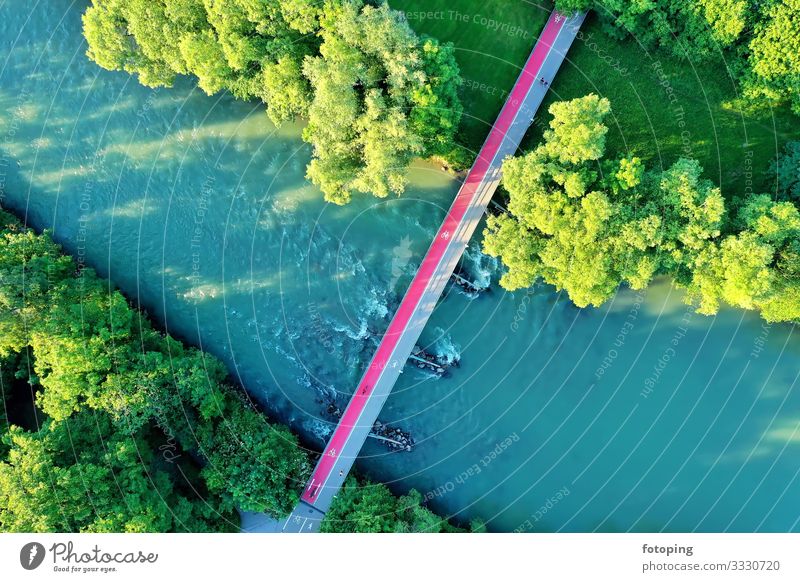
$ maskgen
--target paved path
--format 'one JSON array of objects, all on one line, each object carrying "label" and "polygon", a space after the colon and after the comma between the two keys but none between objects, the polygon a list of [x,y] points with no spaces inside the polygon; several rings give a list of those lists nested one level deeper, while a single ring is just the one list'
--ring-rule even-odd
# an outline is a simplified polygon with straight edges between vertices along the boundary
[{"label": "paved path", "polygon": [[585,16],[581,14],[566,18],[554,12],[550,17],[536,45],[466,179],[457,195],[379,346],[301,496],[301,501],[285,523],[283,531],[306,532],[318,531],[319,523],[342,485],[445,287],[500,181],[501,166],[504,158],[515,153],[565,56]]}]

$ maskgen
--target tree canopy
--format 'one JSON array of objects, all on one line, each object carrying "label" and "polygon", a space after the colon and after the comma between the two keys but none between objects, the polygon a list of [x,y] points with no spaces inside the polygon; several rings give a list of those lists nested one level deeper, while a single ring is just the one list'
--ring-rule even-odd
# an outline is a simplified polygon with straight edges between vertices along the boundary
[{"label": "tree canopy", "polygon": [[753,34],[746,47],[748,67],[744,79],[745,95],[756,100],[762,97],[777,103],[788,101],[795,113],[800,114],[800,0],[782,0],[772,2],[760,3],[756,13],[762,16],[754,25]]},{"label": "tree canopy", "polygon": [[38,432],[28,432],[13,426],[4,437],[10,449],[4,462],[0,462],[0,527],[7,532],[102,532],[233,531],[238,519],[216,496],[205,493],[204,499],[198,499],[185,482],[181,492],[180,481],[167,470],[143,435],[129,436],[114,429],[112,421],[105,413],[78,413],[63,422],[50,421]]},{"label": "tree canopy", "polygon": [[613,295],[620,284],[642,289],[658,274],[670,275],[687,290],[687,300],[696,304],[702,313],[716,313],[721,303],[760,311],[768,321],[793,321],[800,318],[800,295],[798,291],[798,249],[800,245],[800,220],[797,207],[790,202],[778,202],[765,195],[750,197],[729,213],[718,187],[702,177],[702,169],[696,160],[682,159],[663,172],[646,171],[638,158],[604,159],[605,115],[611,110],[608,101],[593,95],[554,105],[549,108],[553,118],[541,144],[525,156],[510,158],[503,165],[503,184],[509,195],[508,214],[488,218],[483,250],[491,255],[500,257],[507,268],[499,283],[510,291],[530,286],[540,279],[566,292],[577,306],[601,305]]},{"label": "tree canopy", "polygon": [[277,124],[300,117],[309,119],[303,136],[314,148],[307,175],[323,192],[327,201],[343,204],[349,201],[353,192],[368,192],[380,197],[404,192],[407,168],[413,157],[448,156],[455,153],[454,137],[463,111],[457,93],[461,80],[451,45],[416,35],[398,12],[383,4],[375,6],[356,0],[271,0],[263,3],[244,0],[93,0],[83,19],[89,57],[103,68],[136,74],[146,86],[170,86],[178,75],[193,75],[206,94],[228,91],[240,99],[258,98],[265,101],[268,115]]},{"label": "tree canopy", "polygon": [[786,145],[783,151],[772,163],[769,173],[777,179],[777,194],[782,199],[800,203],[800,141],[790,141]]},{"label": "tree canopy", "polygon": [[[232,531],[238,526],[237,508],[282,518],[294,508],[311,469],[310,457],[287,427],[271,422],[250,403],[245,394],[228,383],[226,370],[220,360],[156,331],[147,318],[90,269],[78,267],[47,234],[37,234],[0,209],[0,379],[6,404],[16,399],[14,383],[21,378],[46,419],[40,427],[19,428],[4,412],[0,419],[0,531],[83,532]],[[331,531],[451,531],[456,529],[424,507],[418,492],[397,498],[382,485],[347,489],[335,503]],[[366,514],[385,506],[391,513],[371,519]]]},{"label": "tree canopy", "polygon": [[[219,360],[155,331],[144,314],[132,309],[122,295],[88,269],[80,270],[47,235],[37,235],[2,211],[0,223],[0,356],[6,359],[20,353],[30,353],[38,407],[49,417],[48,424],[34,435],[13,429],[6,440],[8,459],[2,468],[0,523],[13,527],[39,527],[67,531],[162,531],[212,527],[212,516],[202,507],[192,509],[176,498],[180,518],[169,515],[170,497],[178,486],[169,482],[169,472],[146,469],[158,460],[149,442],[168,442],[171,456],[199,459],[199,473],[210,500],[194,497],[192,503],[215,508],[214,527],[226,527],[234,507],[280,517],[291,512],[311,466],[306,453],[286,427],[268,423],[242,393],[228,384],[226,370]],[[140,521],[133,510],[125,514],[116,482],[123,473],[137,492],[138,504],[152,514]],[[83,473],[92,474],[85,513],[61,518],[56,510],[65,506],[56,499],[61,496],[80,502]],[[54,498],[44,521],[32,522],[27,509],[35,500],[37,487]],[[76,440],[75,432],[92,436],[90,440]],[[45,477],[62,476],[51,483]]]},{"label": "tree canopy", "polygon": [[608,33],[620,38],[628,33],[647,47],[657,46],[681,58],[699,61],[722,55],[730,72],[741,83],[743,95],[749,103],[757,105],[789,103],[796,114],[800,114],[800,0],[653,0],[632,2],[627,0],[557,0],[556,7],[565,12],[594,8],[602,20]]},{"label": "tree canopy", "polygon": [[329,533],[431,533],[464,531],[456,528],[424,506],[422,494],[413,489],[406,495],[396,498],[385,485],[372,483],[366,480],[361,481],[351,476],[345,482],[321,524],[321,531]]}]

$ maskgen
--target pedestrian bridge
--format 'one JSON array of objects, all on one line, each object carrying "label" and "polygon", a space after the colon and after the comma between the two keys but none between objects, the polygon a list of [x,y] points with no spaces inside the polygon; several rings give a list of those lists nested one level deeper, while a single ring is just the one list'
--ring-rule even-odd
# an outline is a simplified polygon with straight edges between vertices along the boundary
[{"label": "pedestrian bridge", "polygon": [[499,184],[503,159],[516,152],[583,22],[586,14],[578,14],[568,17],[552,12],[544,29],[435,237],[377,349],[301,495],[301,501],[282,527],[284,532],[315,532],[350,470],[421,333]]}]

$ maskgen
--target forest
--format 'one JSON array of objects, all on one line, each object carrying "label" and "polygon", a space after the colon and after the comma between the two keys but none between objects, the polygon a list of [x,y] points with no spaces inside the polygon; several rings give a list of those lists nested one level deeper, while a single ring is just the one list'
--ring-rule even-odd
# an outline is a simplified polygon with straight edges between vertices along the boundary
[{"label": "forest", "polygon": [[507,269],[499,284],[511,291],[532,286],[539,278],[565,292],[578,307],[600,306],[613,296],[621,284],[643,290],[655,276],[667,275],[686,291],[686,301],[695,304],[701,314],[714,315],[722,304],[759,311],[768,322],[800,320],[800,213],[796,204],[798,142],[790,142],[772,169],[780,176],[781,192],[776,199],[767,194],[754,194],[727,201],[718,187],[705,177],[698,161],[683,157],[665,170],[648,169],[638,157],[605,159],[605,141],[608,128],[603,121],[612,108],[608,100],[593,94],[549,106],[551,117],[543,142],[531,152],[504,161],[503,184],[509,195],[508,213],[489,218],[483,243],[485,252],[501,258]]},{"label": "forest", "polygon": [[406,169],[414,157],[436,157],[456,163],[464,158],[453,140],[463,111],[457,93],[461,81],[451,45],[416,35],[398,12],[381,3],[375,6],[356,0],[278,0],[260,3],[247,0],[95,0],[83,18],[89,58],[104,68],[136,74],[141,83],[151,87],[170,86],[177,75],[193,75],[200,88],[210,95],[225,90],[242,99],[264,100],[268,116],[276,125],[299,116],[308,122],[302,136],[314,149],[306,174],[331,203],[345,204],[354,192],[370,193],[379,197],[401,194],[406,187]]},{"label": "forest", "polygon": [[[240,511],[262,512],[280,520],[294,508],[315,459],[286,426],[268,420],[241,389],[231,383],[224,365],[216,358],[156,330],[143,312],[132,308],[122,294],[88,268],[80,268],[48,235],[35,233],[5,211],[0,212],[0,384],[4,406],[0,420],[0,529],[9,532],[171,532],[238,531]],[[360,528],[370,531],[449,531],[455,528],[423,506],[419,493],[397,498],[383,485],[363,483],[338,499],[324,527],[330,531]]]}]

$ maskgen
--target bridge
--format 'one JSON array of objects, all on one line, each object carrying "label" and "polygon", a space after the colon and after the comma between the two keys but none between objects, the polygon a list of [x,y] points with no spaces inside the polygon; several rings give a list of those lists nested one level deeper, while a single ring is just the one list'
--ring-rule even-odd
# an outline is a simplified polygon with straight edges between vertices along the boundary
[{"label": "bridge", "polygon": [[283,532],[315,532],[354,463],[380,412],[472,235],[484,214],[500,180],[502,162],[506,157],[515,153],[582,24],[586,14],[578,14],[568,17],[552,12],[544,29],[434,239],[361,380],[301,495],[301,501],[283,525]]}]

